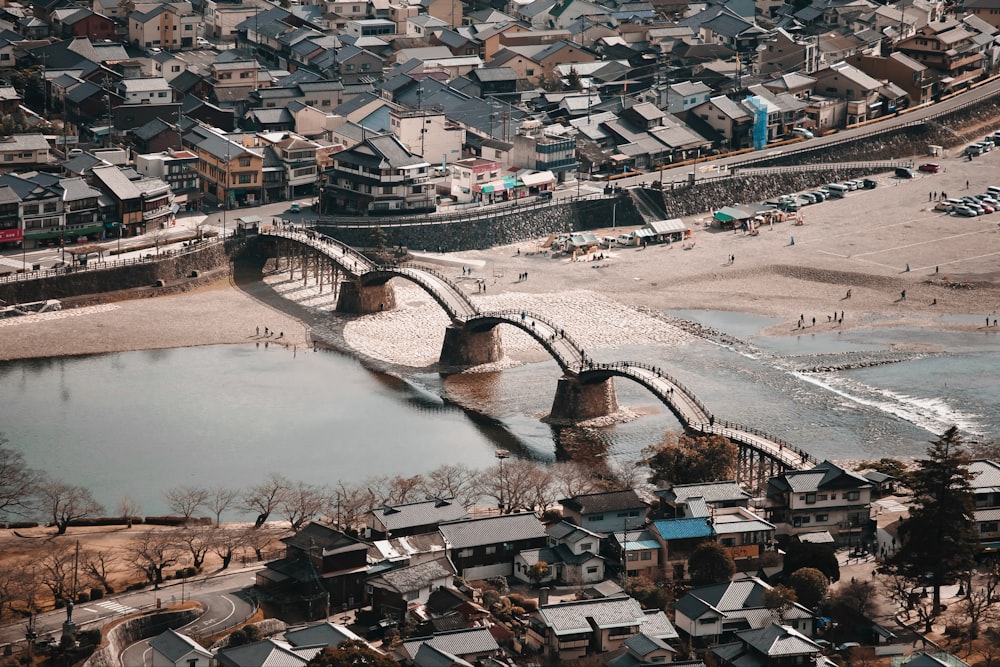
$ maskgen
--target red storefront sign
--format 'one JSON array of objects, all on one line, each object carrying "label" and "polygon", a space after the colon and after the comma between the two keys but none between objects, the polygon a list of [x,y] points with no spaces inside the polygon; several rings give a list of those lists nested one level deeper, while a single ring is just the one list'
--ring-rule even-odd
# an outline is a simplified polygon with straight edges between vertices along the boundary
[{"label": "red storefront sign", "polygon": [[18,228],[13,229],[0,229],[0,243],[16,242],[22,240],[22,230]]}]

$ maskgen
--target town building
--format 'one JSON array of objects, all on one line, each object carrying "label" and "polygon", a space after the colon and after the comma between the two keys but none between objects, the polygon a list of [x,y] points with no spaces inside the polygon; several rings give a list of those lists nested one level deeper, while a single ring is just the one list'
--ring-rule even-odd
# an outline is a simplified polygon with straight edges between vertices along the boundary
[{"label": "town building", "polygon": [[432,211],[436,209],[436,194],[430,176],[429,164],[421,157],[412,153],[394,136],[385,134],[365,138],[362,142],[333,156],[333,167],[326,173],[327,181],[323,205],[324,210],[340,210],[348,213],[370,215],[386,215]]},{"label": "town building", "polygon": [[469,518],[465,508],[453,498],[436,498],[431,500],[376,507],[367,514],[366,521],[369,538],[377,540],[429,533],[435,533],[440,523]]},{"label": "town building", "polygon": [[482,579],[492,577],[513,575],[515,555],[522,551],[546,546],[548,538],[543,526],[533,512],[527,512],[443,523],[437,528],[444,537],[449,556],[459,575],[466,579]]}]

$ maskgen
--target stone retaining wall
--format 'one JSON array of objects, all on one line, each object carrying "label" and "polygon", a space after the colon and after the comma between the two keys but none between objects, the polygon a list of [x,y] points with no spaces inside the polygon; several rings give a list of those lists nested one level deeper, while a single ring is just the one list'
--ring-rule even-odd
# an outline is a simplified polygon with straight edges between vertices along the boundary
[{"label": "stone retaining wall", "polygon": [[207,272],[227,266],[226,253],[222,244],[207,244],[204,249],[173,255],[166,255],[151,261],[104,270],[85,270],[50,276],[34,280],[17,281],[0,284],[0,299],[10,304],[27,303],[49,299],[67,299],[84,295],[142,288],[147,288],[153,293],[163,293],[168,290],[153,287],[161,280],[167,285],[191,277],[194,271]]},{"label": "stone retaining wall", "polygon": [[170,628],[177,628],[187,624],[199,617],[202,612],[199,608],[179,611],[155,613],[127,619],[107,632],[105,645],[98,649],[83,663],[83,667],[121,667],[119,656],[124,649],[138,641],[158,635]]}]

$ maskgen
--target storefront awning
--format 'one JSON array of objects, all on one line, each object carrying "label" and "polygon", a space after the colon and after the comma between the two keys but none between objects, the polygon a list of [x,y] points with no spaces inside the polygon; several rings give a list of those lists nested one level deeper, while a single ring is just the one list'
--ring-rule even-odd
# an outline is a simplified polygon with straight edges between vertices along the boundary
[{"label": "storefront awning", "polygon": [[555,175],[549,170],[521,175],[520,178],[524,185],[530,187],[535,187],[554,183],[556,179]]},{"label": "storefront awning", "polygon": [[481,192],[488,194],[490,193],[513,189],[517,187],[523,187],[524,183],[519,180],[511,178],[512,179],[503,179],[484,184],[481,188]]}]

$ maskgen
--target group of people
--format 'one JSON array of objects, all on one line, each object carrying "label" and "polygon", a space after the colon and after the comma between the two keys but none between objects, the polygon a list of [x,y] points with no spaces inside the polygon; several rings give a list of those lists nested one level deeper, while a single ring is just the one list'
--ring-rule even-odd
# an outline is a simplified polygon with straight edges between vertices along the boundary
[{"label": "group of people", "polygon": [[[832,315],[828,315],[828,323],[842,324],[844,319],[844,311],[840,311],[839,318],[837,311],[834,311]],[[804,314],[800,314],[800,316],[797,327],[800,329],[806,327],[806,322]],[[811,324],[814,328],[816,324],[816,317],[811,317]]]},{"label": "group of people", "polygon": [[[275,331],[268,328],[269,327],[264,327],[264,338],[271,338],[272,336],[278,338],[283,338],[283,331],[276,335]],[[256,336],[259,337],[261,336],[259,325],[256,328]]]},{"label": "group of people", "polygon": [[930,192],[928,201],[942,201],[948,198],[947,193],[943,192]]}]

